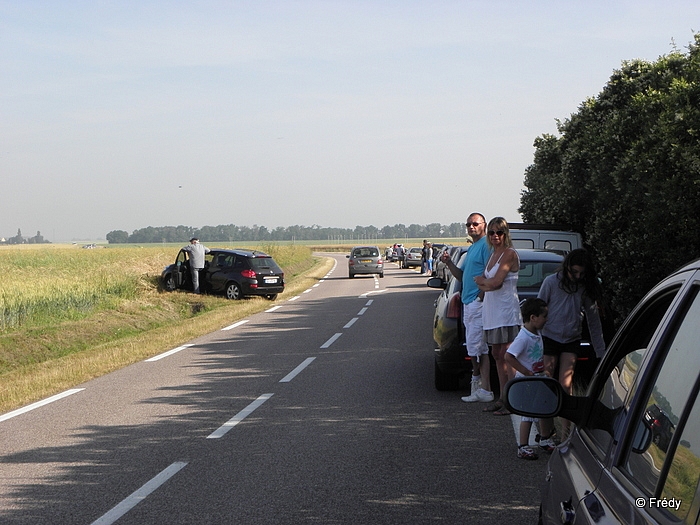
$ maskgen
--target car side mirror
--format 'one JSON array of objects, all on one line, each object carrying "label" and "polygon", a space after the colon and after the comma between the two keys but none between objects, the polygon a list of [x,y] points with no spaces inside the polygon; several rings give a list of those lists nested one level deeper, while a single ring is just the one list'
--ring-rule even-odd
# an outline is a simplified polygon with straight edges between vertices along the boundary
[{"label": "car side mirror", "polygon": [[505,391],[505,401],[510,411],[523,416],[541,418],[549,418],[557,416],[561,410],[565,393],[558,381],[551,377],[518,377],[507,384]]},{"label": "car side mirror", "polygon": [[446,289],[447,285],[447,283],[440,278],[438,277],[434,277],[429,279],[428,279],[427,283],[426,283],[428,287],[440,289]]},{"label": "car side mirror", "polygon": [[[523,416],[541,418],[548,418],[558,416],[569,420],[578,426],[583,426],[604,430],[613,436],[615,422],[622,409],[610,409],[598,400],[584,396],[571,396],[565,392],[557,380],[543,376],[514,378],[505,386],[505,399],[507,408],[512,412]],[[644,444],[641,436],[640,443]]]}]

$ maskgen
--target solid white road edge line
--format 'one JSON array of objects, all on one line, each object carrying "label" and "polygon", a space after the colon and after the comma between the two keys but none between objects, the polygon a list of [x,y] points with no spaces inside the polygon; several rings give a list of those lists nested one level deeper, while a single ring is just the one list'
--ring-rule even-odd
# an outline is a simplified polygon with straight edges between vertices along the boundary
[{"label": "solid white road edge line", "polygon": [[243,320],[226,327],[225,327],[220,330],[225,331],[227,331],[233,329],[242,325],[250,321],[248,320]]},{"label": "solid white road edge line", "polygon": [[109,525],[114,523],[163,484],[188,464],[185,462],[175,462],[161,472],[105,514],[90,524],[93,525]]},{"label": "solid white road edge line", "polygon": [[282,379],[278,382],[285,383],[289,382],[308,366],[312,362],[317,358],[311,357],[306,359],[299,365]]},{"label": "solid white road edge line", "polygon": [[336,333],[327,341],[319,348],[324,349],[330,347],[342,334],[343,333]]},{"label": "solid white road edge line", "polygon": [[274,395],[272,392],[267,394],[264,394],[259,397],[218,429],[209,435],[206,439],[215,439],[223,436],[235,426],[242,421]]},{"label": "solid white road edge line", "polygon": [[27,406],[13,411],[0,416],[0,422],[7,420],[48,404],[84,390],[84,388],[79,388],[77,389],[71,389],[55,395],[41,401],[36,402]]},{"label": "solid white road edge line", "polygon": [[146,362],[154,362],[174,354],[180,351],[190,347],[194,346],[194,344],[186,344],[155,356],[146,360]]}]

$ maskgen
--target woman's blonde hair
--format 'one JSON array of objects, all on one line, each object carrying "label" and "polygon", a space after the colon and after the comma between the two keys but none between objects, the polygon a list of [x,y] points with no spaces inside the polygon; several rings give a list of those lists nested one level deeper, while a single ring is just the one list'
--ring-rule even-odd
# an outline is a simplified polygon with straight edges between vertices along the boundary
[{"label": "woman's blonde hair", "polygon": [[509,248],[513,246],[509,231],[509,227],[507,222],[505,218],[501,217],[495,217],[489,221],[487,228],[487,238],[487,242],[490,247],[493,247],[491,240],[491,235],[488,235],[488,231],[504,231],[503,240],[503,244],[505,248]]}]

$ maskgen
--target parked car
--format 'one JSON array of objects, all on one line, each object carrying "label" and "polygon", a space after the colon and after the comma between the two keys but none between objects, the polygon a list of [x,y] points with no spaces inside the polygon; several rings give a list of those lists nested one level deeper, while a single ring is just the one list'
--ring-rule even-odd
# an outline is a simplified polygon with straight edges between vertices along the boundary
[{"label": "parked car", "polygon": [[[471,362],[466,352],[464,330],[462,320],[461,282],[452,276],[447,283],[436,277],[429,279],[427,285],[431,288],[445,288],[435,302],[435,309],[433,323],[433,338],[436,344],[434,364],[435,386],[438,390],[453,390],[459,388],[460,379],[471,372]],[[521,302],[529,297],[536,297],[544,278],[558,270],[564,258],[560,253],[541,250],[517,249],[520,259],[520,268],[517,287]],[[585,385],[589,379],[597,362],[594,351],[585,341],[582,345],[582,356],[578,359],[574,376],[577,385]],[[463,253],[457,264],[460,268],[467,253]],[[497,380],[491,382],[495,389],[498,384]]]},{"label": "parked car", "polygon": [[413,247],[408,250],[406,256],[405,265],[407,268],[416,267],[421,267],[422,263],[422,249],[419,247]]},{"label": "parked car", "polygon": [[[284,290],[284,273],[271,256],[261,251],[213,249],[205,257],[205,267],[200,273],[200,287],[203,293],[224,294],[227,298],[236,300],[248,296],[262,296],[274,301]],[[167,266],[163,271],[161,277],[165,290],[172,291],[177,289],[192,290],[191,276],[187,252],[180,250],[174,264]]]},{"label": "parked car", "polygon": [[458,261],[464,252],[466,252],[469,246],[446,246],[439,255],[434,266],[434,276],[443,280],[446,284],[451,276],[451,272],[445,263],[441,261],[441,255],[446,251],[449,253],[450,257],[453,261]]},{"label": "parked car", "polygon": [[697,524],[700,520],[700,360],[697,355],[700,338],[700,258],[671,274],[651,290],[632,311],[614,337],[584,396],[568,396],[556,380],[549,378],[525,378],[512,380],[506,387],[506,397],[510,410],[521,415],[533,417],[564,417],[574,423],[568,439],[555,449],[549,460],[541,493],[541,524],[574,523],[578,524],[609,523],[640,524]]},{"label": "parked car", "polygon": [[515,248],[532,249],[542,249],[559,252],[565,254],[575,249],[583,247],[581,235],[577,232],[571,231],[570,228],[564,225],[548,224],[535,224],[511,223],[509,227],[511,239]]},{"label": "parked car", "polygon": [[384,263],[377,246],[356,246],[351,251],[350,255],[347,255],[348,261],[348,266],[349,278],[354,278],[355,275],[362,274],[378,274],[380,278],[384,278]]},{"label": "parked car", "polygon": [[431,275],[436,277],[436,271],[437,265],[439,261],[439,258],[444,250],[449,248],[452,246],[447,244],[441,243],[431,243],[432,251],[432,266],[433,270]]}]

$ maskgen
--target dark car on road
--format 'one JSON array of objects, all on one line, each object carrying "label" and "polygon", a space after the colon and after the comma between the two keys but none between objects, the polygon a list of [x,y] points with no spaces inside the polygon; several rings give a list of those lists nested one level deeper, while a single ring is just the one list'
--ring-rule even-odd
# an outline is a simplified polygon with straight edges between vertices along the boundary
[{"label": "dark car on road", "polygon": [[[441,278],[436,277],[428,280],[428,286],[445,289],[436,300],[433,324],[433,338],[436,344],[434,365],[435,387],[439,390],[453,390],[459,388],[460,379],[471,372],[471,362],[466,353],[464,328],[462,322],[461,281],[451,276],[446,284]],[[521,302],[529,297],[536,297],[544,278],[558,270],[564,258],[560,253],[544,250],[518,249],[520,264],[517,288],[519,298]],[[583,355],[577,362],[575,378],[578,383],[585,383],[592,373],[596,360],[591,346],[584,342],[582,346]],[[466,253],[462,253],[457,266],[461,267]]]},{"label": "dark car on road", "polygon": [[[227,298],[236,300],[248,296],[262,296],[274,301],[284,290],[284,273],[271,256],[261,251],[217,249],[212,249],[205,257],[205,267],[200,272],[200,286],[203,293],[224,294]],[[178,254],[175,263],[166,267],[161,276],[164,288],[169,291],[179,289],[192,290],[191,276],[187,251],[181,250]]]},{"label": "dark car on road", "polygon": [[584,395],[572,396],[565,393],[557,381],[551,378],[516,378],[506,386],[506,400],[511,411],[524,416],[542,418],[559,416],[573,422],[570,437],[552,452],[543,478],[540,523],[546,524],[700,524],[700,361],[697,344],[700,340],[700,258],[677,270],[653,288],[632,311],[613,338]]}]

